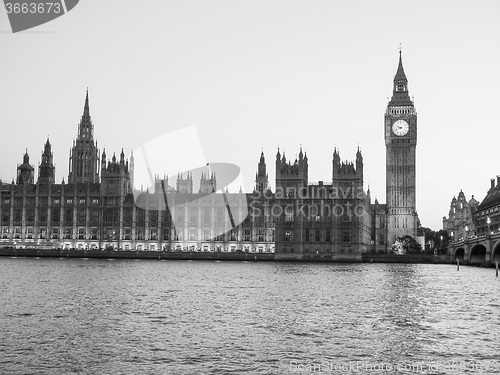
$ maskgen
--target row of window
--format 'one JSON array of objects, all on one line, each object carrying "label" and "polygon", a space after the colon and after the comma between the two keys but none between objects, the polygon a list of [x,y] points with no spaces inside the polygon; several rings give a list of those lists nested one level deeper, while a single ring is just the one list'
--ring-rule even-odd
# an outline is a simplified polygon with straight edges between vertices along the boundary
[{"label": "row of window", "polygon": [[[318,254],[320,253],[320,249],[313,249],[305,248],[304,251],[305,254]],[[344,254],[344,253],[348,254],[352,254],[353,253],[353,249],[349,248],[350,249],[344,249],[340,248],[336,253],[340,254]],[[284,247],[283,249],[283,253],[288,253],[292,254],[295,252],[293,247]],[[326,251],[327,253],[331,253],[332,248],[327,248]]]},{"label": "row of window", "polygon": [[[13,201],[15,207],[20,207],[25,204],[29,207],[34,207],[36,203],[35,197],[27,197],[24,201],[24,197],[15,197]],[[76,199],[72,198],[65,198],[64,201],[66,205],[71,205],[75,204],[80,205],[87,205],[87,198],[80,198]],[[49,202],[47,197],[40,197],[38,200],[38,206],[48,206]],[[11,198],[4,198],[0,201],[3,207],[10,207],[12,200]],[[97,205],[101,202],[99,198],[90,198],[89,203],[93,205]],[[109,198],[104,203],[110,205],[119,203],[115,198]],[[54,205],[61,205],[61,198],[53,198],[51,204]]]},{"label": "row of window", "polygon": [[[406,107],[389,107],[388,109],[388,113],[394,115],[409,115],[415,113],[415,111],[414,107],[404,106]],[[396,89],[398,90],[396,91],[404,91],[405,87],[404,85],[397,85]]]},{"label": "row of window", "polygon": [[[135,232],[135,240],[159,240],[160,238],[165,241],[173,240],[176,241],[185,241],[183,240],[197,241],[201,240],[206,241],[226,241],[265,242],[270,241],[274,242],[274,230],[257,230],[252,233],[246,229],[242,234],[237,230],[232,230],[226,233],[224,228],[213,229],[205,228],[200,231],[196,228],[188,228],[187,230],[173,231],[169,228],[164,228],[161,232],[156,228],[137,228]],[[63,239],[96,240],[100,239],[104,241],[114,241],[119,240],[120,234],[118,228],[104,228],[100,230],[96,226],[89,229],[82,227],[76,228],[76,232],[71,228],[52,228],[40,227],[36,233],[34,227],[14,227],[11,233],[8,227],[3,227],[1,233],[1,239]],[[134,236],[133,228],[124,228],[121,240],[132,240]]]},{"label": "row of window", "polygon": [[486,215],[494,213],[499,211],[500,210],[500,206],[496,206],[485,210],[480,211],[476,214],[479,216],[486,216]]},{"label": "row of window", "polygon": [[[122,212],[118,207],[110,207],[108,208],[81,208],[43,209],[27,208],[29,209],[16,208],[12,210],[1,210],[0,215],[0,223],[8,226],[11,220],[15,223],[21,223],[23,220],[29,223],[35,223],[35,221],[40,225],[46,225],[49,220],[53,223],[63,222],[70,226],[75,219],[78,225],[85,225],[86,222],[93,223],[98,223],[103,222],[107,225],[119,225],[121,215],[123,212],[123,224],[130,227],[134,221],[134,212],[133,208],[124,208]],[[183,211],[176,211],[174,219],[175,225],[181,225],[198,226],[201,218],[201,225],[209,225],[213,223],[217,225],[224,225],[230,222],[226,209],[217,210],[214,222],[208,208],[204,209],[200,218],[197,211],[193,214],[190,210],[186,223],[186,217]],[[135,211],[135,220],[136,226],[145,226],[146,222],[151,226],[158,226],[159,221],[166,225],[170,225],[172,221],[168,211],[145,210],[137,208]],[[263,223],[267,221],[261,217],[252,217],[249,215],[244,222],[248,225],[255,223]],[[233,212],[233,218],[237,218]]]},{"label": "row of window", "polygon": [[[317,230],[305,228],[304,233],[303,241],[308,242],[332,242],[332,233],[330,229],[323,230],[315,229]],[[352,230],[340,230],[340,242],[352,242],[353,238],[353,234]],[[283,233],[283,242],[292,242],[299,239],[294,239],[294,233],[293,229],[285,229]]]}]

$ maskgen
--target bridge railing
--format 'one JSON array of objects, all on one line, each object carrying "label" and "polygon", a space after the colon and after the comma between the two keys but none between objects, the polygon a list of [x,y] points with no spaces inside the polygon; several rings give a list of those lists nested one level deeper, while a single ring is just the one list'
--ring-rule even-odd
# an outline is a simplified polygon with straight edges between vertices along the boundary
[{"label": "bridge railing", "polygon": [[491,236],[496,238],[499,237],[500,237],[500,230],[493,232],[490,234],[472,235],[467,237],[466,239],[462,238],[459,239],[455,241],[450,241],[450,244],[453,245],[459,245],[471,240],[480,240],[486,238],[487,236]]}]

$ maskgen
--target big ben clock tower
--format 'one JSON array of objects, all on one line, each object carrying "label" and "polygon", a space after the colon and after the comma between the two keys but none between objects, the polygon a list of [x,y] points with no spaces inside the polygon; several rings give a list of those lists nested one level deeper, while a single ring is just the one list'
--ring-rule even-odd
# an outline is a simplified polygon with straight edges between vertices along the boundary
[{"label": "big ben clock tower", "polygon": [[389,247],[397,237],[409,235],[415,238],[417,233],[416,192],[416,154],[417,132],[417,114],[413,102],[409,96],[407,79],[403,67],[400,49],[399,64],[394,80],[392,97],[387,107],[385,114],[386,173],[387,224],[387,238]]}]

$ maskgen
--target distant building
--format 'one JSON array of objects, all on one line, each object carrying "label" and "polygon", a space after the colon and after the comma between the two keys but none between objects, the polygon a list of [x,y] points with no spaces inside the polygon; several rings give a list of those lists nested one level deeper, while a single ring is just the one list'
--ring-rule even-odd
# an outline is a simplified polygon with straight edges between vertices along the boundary
[{"label": "distant building", "polygon": [[474,215],[476,213],[479,203],[474,197],[473,194],[471,199],[467,202],[465,195],[461,189],[457,198],[454,196],[450,204],[450,208],[448,217],[443,217],[443,229],[447,231],[450,239],[457,241],[459,240],[463,240],[471,236],[477,236],[477,229],[475,224]]},{"label": "distant building", "polygon": [[418,224],[416,205],[416,166],[417,114],[409,93],[400,52],[398,68],[393,82],[393,95],[385,110],[386,182],[387,203],[371,202],[370,191],[364,189],[362,152],[358,148],[354,161],[342,161],[338,149],[333,149],[331,178],[311,184],[308,177],[309,157],[300,149],[297,159],[291,161],[278,149],[275,161],[275,192],[270,189],[264,151],[260,156],[253,193],[230,192],[217,184],[217,175],[207,167],[197,178],[190,172],[180,173],[170,186],[168,179],[156,176],[154,186],[141,190],[134,189],[134,156],[127,160],[122,149],[118,159],[114,153],[109,160],[105,150],[100,154],[93,136],[93,125],[90,113],[88,90],[85,98],[84,111],[78,126],[78,134],[70,151],[68,182],[55,183],[55,171],[50,141],[46,140],[36,182],[27,150],[18,169],[16,182],[0,184],[0,246],[66,248],[88,249],[95,248],[110,248],[128,250],[274,252],[279,257],[292,259],[306,255],[332,256],[337,255],[357,256],[365,252],[389,252],[397,237],[408,235],[415,237]]},{"label": "distant building", "polygon": [[478,235],[482,235],[494,233],[500,231],[500,176],[497,176],[495,186],[495,179],[491,179],[491,185],[486,195],[477,208],[474,217]]}]

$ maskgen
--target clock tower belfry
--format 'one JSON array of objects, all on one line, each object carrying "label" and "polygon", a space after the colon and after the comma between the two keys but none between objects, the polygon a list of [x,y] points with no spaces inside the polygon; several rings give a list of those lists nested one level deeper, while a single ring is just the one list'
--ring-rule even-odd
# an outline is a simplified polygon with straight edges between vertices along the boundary
[{"label": "clock tower belfry", "polygon": [[399,64],[394,80],[392,97],[388,104],[385,114],[386,174],[387,225],[387,236],[388,246],[392,245],[397,237],[409,235],[415,238],[417,233],[418,219],[416,209],[416,154],[417,132],[417,113],[408,91],[408,82],[403,67],[401,49],[399,55]]}]

